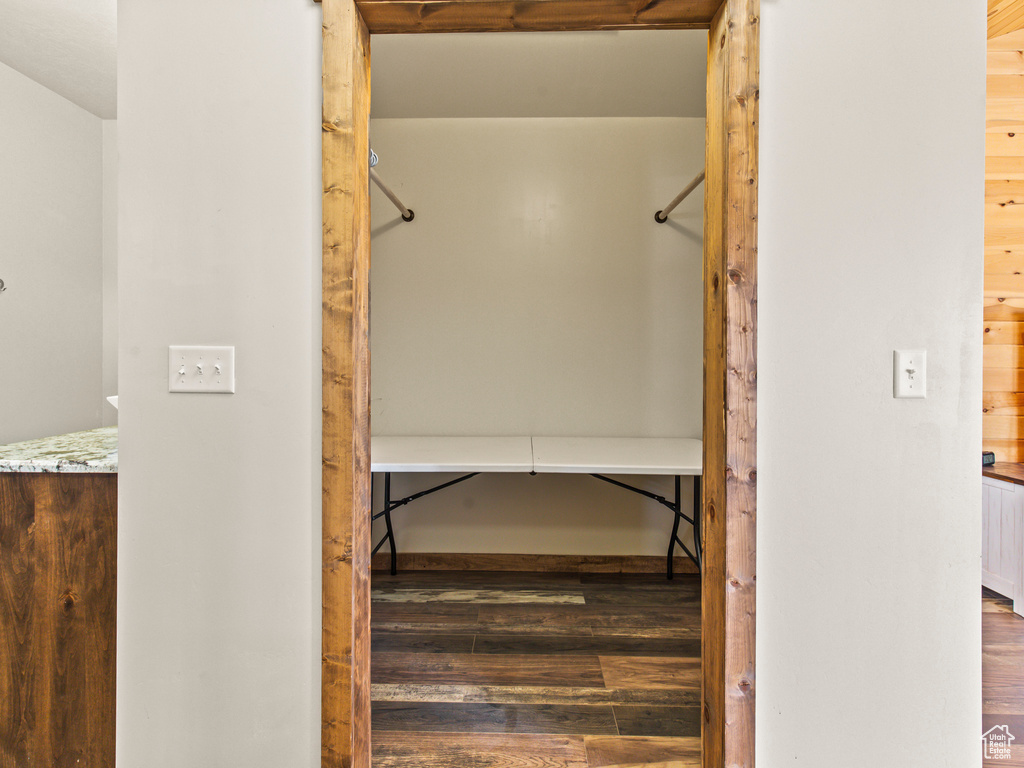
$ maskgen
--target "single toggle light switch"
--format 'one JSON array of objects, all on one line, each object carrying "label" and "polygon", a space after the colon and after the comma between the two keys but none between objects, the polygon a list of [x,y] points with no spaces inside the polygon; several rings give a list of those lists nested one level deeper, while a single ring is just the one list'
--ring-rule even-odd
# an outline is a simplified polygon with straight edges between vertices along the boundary
[{"label": "single toggle light switch", "polygon": [[926,382],[926,352],[922,350],[894,350],[894,384],[893,397],[898,398],[925,398],[927,393]]},{"label": "single toggle light switch", "polygon": [[170,346],[169,351],[169,392],[215,393],[235,393],[234,369],[234,347],[192,346]]}]

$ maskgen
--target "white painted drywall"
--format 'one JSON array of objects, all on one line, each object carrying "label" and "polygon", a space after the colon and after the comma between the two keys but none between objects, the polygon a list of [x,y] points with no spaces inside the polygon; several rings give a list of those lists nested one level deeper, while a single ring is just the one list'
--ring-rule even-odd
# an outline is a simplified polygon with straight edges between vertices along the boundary
[{"label": "white painted drywall", "polygon": [[[492,119],[384,119],[371,121],[371,141],[381,160],[376,170],[417,217],[410,224],[375,186],[372,193],[371,346],[372,369],[372,427],[375,434],[654,436],[700,437],[702,418],[702,187],[674,211],[668,224],[657,224],[653,218],[704,166],[704,120],[689,118],[496,118]],[[587,477],[482,477],[421,500],[395,514],[400,549],[407,552],[473,552],[664,555],[671,527],[672,513],[655,503]],[[442,480],[434,476],[395,476],[394,494],[423,488]],[[633,478],[633,482],[661,494],[671,494],[671,478]],[[690,479],[683,486],[684,507],[690,508]]]},{"label": "white painted drywall", "polygon": [[8,289],[0,295],[0,444],[93,428],[101,426],[102,288],[102,120],[7,66],[0,63],[0,223],[0,276]]},{"label": "white painted drywall", "polygon": [[[173,4],[122,2],[119,15],[119,79],[120,463],[117,734],[118,765],[163,768],[198,766],[270,768],[319,765],[319,510],[320,8],[312,3],[184,0]],[[224,396],[167,393],[167,347],[171,344],[235,345],[237,394]]]},{"label": "white painted drywall", "polygon": [[102,212],[102,284],[102,393],[104,401],[102,408],[103,426],[117,425],[117,410],[105,399],[110,396],[117,395],[118,349],[118,285],[117,252],[118,193],[117,120],[104,120],[102,124],[103,199]]},{"label": "white painted drywall", "polygon": [[[764,1],[762,12],[759,256],[757,758],[759,767],[981,766],[980,532],[981,365],[985,58],[985,7],[977,3]],[[928,399],[895,401],[892,396],[892,349],[928,349]]]}]

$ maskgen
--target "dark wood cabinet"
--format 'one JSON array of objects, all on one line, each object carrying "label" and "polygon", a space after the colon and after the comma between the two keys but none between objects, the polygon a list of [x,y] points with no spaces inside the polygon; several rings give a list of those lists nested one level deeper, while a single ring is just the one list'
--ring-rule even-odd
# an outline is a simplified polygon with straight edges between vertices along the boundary
[{"label": "dark wood cabinet", "polygon": [[0,768],[114,768],[115,692],[117,473],[64,473],[0,472]]}]

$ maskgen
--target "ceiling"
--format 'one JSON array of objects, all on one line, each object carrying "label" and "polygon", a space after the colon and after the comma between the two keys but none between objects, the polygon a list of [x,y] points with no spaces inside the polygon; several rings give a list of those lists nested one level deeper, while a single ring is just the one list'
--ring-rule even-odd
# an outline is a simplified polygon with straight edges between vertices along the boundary
[{"label": "ceiling", "polygon": [[116,61],[117,39],[116,18],[117,0],[0,0],[0,61],[101,118],[108,119],[116,117]]},{"label": "ceiling", "polygon": [[1024,28],[1024,0],[988,0],[988,37],[992,38],[1013,32]]},{"label": "ceiling", "polygon": [[705,117],[707,31],[695,30],[631,31],[394,35],[378,35],[371,37],[372,118],[500,117]]},{"label": "ceiling", "polygon": [[[707,32],[688,30],[553,33],[382,35],[372,37],[373,118],[485,117],[704,117]],[[0,0],[0,61],[103,119],[116,118],[117,0]]]}]

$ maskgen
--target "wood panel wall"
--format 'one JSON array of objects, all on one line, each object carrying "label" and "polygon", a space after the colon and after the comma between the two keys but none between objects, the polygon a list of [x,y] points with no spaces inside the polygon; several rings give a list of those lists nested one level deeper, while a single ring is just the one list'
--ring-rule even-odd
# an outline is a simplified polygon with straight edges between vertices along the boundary
[{"label": "wood panel wall", "polygon": [[77,474],[0,473],[0,768],[26,768],[30,766],[88,766],[92,768],[113,768],[115,756],[116,531],[117,519],[117,476],[113,474]]},{"label": "wood panel wall", "polygon": [[1024,0],[988,0],[988,37],[993,38],[1013,32],[1024,27]]},{"label": "wood panel wall", "polygon": [[986,149],[983,415],[983,448],[995,452],[998,461],[1024,462],[1024,29],[989,39],[987,72]]}]

